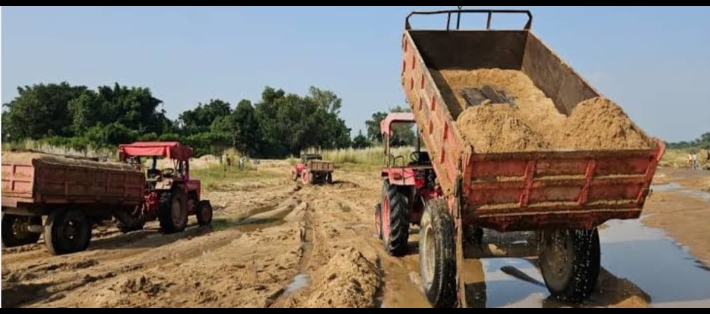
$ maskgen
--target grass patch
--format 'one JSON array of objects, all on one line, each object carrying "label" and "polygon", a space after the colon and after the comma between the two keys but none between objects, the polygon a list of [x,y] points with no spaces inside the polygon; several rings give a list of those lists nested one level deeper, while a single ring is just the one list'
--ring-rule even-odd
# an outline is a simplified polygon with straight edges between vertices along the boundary
[{"label": "grass patch", "polygon": [[[321,155],[324,160],[332,161],[336,163],[336,167],[349,164],[354,165],[374,165],[381,166],[385,164],[386,159],[384,152],[384,147],[379,146],[362,149],[356,149],[350,148],[346,149],[324,150],[310,149],[304,153],[316,153]],[[401,156],[405,158],[405,160],[409,160],[409,156],[415,149],[412,147],[399,147],[391,149],[391,154],[395,156]],[[295,163],[298,160],[294,158],[289,158],[289,162]]]},{"label": "grass patch", "polygon": [[698,152],[698,161],[701,166],[708,162],[707,155],[702,150],[698,149],[667,149],[662,159],[659,164],[664,167],[683,168],[690,168],[690,164],[688,162],[688,155],[693,151]]},{"label": "grass patch", "polygon": [[245,170],[241,171],[235,167],[225,167],[222,165],[212,165],[201,168],[193,169],[190,175],[192,179],[200,179],[205,190],[218,190],[220,185],[249,180],[272,178],[279,176],[283,176],[284,174],[276,171],[276,169],[258,169],[251,165],[245,165]]}]

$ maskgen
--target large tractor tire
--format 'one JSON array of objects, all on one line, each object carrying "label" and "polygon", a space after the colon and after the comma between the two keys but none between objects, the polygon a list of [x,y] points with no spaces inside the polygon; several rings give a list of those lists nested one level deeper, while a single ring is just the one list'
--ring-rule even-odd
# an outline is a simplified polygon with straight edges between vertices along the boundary
[{"label": "large tractor tire", "polygon": [[161,228],[165,234],[168,234],[185,231],[187,225],[188,209],[188,203],[187,196],[183,190],[179,188],[174,188],[169,192],[163,192],[160,197],[159,212],[159,219]]},{"label": "large tractor tire", "polygon": [[210,225],[212,223],[213,215],[213,209],[210,202],[207,200],[202,200],[197,203],[196,211],[196,215],[199,225],[202,226]]},{"label": "large tractor tire", "polygon": [[15,247],[37,243],[42,233],[34,233],[29,231],[28,228],[31,225],[42,225],[42,220],[41,216],[23,216],[8,214],[2,214],[2,244],[8,248]]},{"label": "large tractor tire", "polygon": [[50,254],[57,255],[69,254],[84,251],[88,248],[92,235],[92,230],[90,221],[81,211],[75,210],[56,209],[49,215],[44,227],[44,236],[46,245]]},{"label": "large tractor tire", "polygon": [[312,174],[307,171],[308,170],[303,170],[301,173],[301,177],[303,185],[304,184],[308,184],[312,183]]},{"label": "large tractor tire", "polygon": [[597,229],[591,230],[555,230],[542,233],[542,248],[540,256],[540,266],[544,281],[552,296],[565,302],[578,303],[584,301],[595,289],[600,271],[600,262],[601,256],[599,235]]},{"label": "large tractor tire", "polygon": [[427,202],[421,221],[420,238],[419,242],[420,270],[423,289],[431,305],[436,308],[447,308],[456,306],[457,298],[456,265],[455,244],[455,229],[453,221],[448,212],[446,199],[434,199]]},{"label": "large tractor tire", "polygon": [[141,217],[142,205],[138,205],[129,212],[125,213],[126,214],[121,213],[117,223],[117,228],[124,234],[130,233],[130,232],[143,230],[145,224],[145,220]]},{"label": "large tractor tire", "polygon": [[383,188],[386,192],[383,198],[382,207],[382,218],[383,240],[386,251],[392,256],[399,257],[406,255],[408,248],[409,229],[408,210],[409,198],[396,186],[390,185],[388,180],[385,179]]}]

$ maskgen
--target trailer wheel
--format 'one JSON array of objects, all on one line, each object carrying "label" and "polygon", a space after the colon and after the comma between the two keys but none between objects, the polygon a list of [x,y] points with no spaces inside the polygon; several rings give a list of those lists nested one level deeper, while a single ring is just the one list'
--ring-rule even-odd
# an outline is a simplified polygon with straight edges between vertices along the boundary
[{"label": "trailer wheel", "polygon": [[202,200],[197,203],[196,214],[199,226],[203,226],[210,225],[212,221],[213,217],[213,209],[210,202],[207,200]]},{"label": "trailer wheel", "polygon": [[456,270],[454,224],[447,210],[447,204],[445,199],[435,199],[427,202],[421,221],[420,238],[419,242],[420,268],[423,289],[431,305],[436,308],[444,308],[453,307],[457,301]]},{"label": "trailer wheel", "polygon": [[397,186],[390,185],[388,181],[384,181],[386,192],[383,200],[382,209],[383,241],[388,254],[397,257],[404,256],[408,250],[409,227],[408,212],[408,198],[400,190]]},{"label": "trailer wheel", "polygon": [[328,173],[326,176],[326,182],[329,184],[333,184],[333,182],[332,173]]},{"label": "trailer wheel", "polygon": [[90,222],[82,212],[75,210],[69,210],[57,209],[48,216],[44,229],[45,242],[49,252],[53,255],[58,255],[69,254],[84,251],[89,247],[92,234],[92,230]]},{"label": "trailer wheel", "polygon": [[187,198],[184,192],[179,188],[175,188],[170,192],[162,192],[160,200],[159,219],[161,228],[165,234],[180,232],[186,230],[188,209]]},{"label": "trailer wheel", "polygon": [[39,216],[23,216],[8,214],[2,214],[2,244],[8,248],[37,243],[42,234],[38,233],[29,232],[28,227],[31,225],[42,225],[42,218]]},{"label": "trailer wheel", "polygon": [[379,239],[383,239],[382,222],[382,205],[383,204],[379,203],[375,206],[375,213],[376,235],[377,233]]},{"label": "trailer wheel", "polygon": [[576,303],[581,302],[589,296],[595,288],[600,271],[600,243],[598,229],[591,230],[558,230],[543,232],[542,237],[543,244],[540,256],[540,268],[546,285],[552,296],[562,301]]}]

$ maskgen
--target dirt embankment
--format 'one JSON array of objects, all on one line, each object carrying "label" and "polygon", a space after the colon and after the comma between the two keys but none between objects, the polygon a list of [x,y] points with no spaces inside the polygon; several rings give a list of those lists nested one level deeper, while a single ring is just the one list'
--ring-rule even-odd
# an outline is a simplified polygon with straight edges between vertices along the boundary
[{"label": "dirt embankment", "polygon": [[[470,70],[430,70],[437,73],[433,76],[439,85],[447,85],[454,95],[443,95],[447,101],[455,100],[460,107],[465,109],[458,117],[456,122],[462,137],[472,145],[477,152],[498,152],[531,151],[549,149],[636,149],[652,147],[653,143],[643,131],[633,123],[624,111],[611,100],[601,97],[593,98],[579,103],[569,117],[558,112],[553,101],[549,98],[521,71],[492,69]],[[492,103],[484,101],[481,105],[469,107],[463,95],[466,88],[481,88],[488,86],[513,98],[512,103]]]}]

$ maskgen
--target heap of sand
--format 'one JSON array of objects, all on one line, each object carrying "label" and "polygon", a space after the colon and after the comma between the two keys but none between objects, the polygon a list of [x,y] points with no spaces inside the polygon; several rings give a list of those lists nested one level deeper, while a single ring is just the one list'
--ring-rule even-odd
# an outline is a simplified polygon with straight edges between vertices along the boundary
[{"label": "heap of sand", "polygon": [[[463,139],[471,144],[477,153],[528,151],[559,149],[601,150],[608,149],[644,149],[652,147],[655,143],[640,128],[633,123],[625,112],[611,100],[601,97],[597,97],[580,102],[568,117],[557,110],[553,101],[549,98],[521,71],[494,69],[481,69],[479,70],[432,70],[437,85],[450,88],[440,88],[443,97],[449,101],[456,101],[458,106],[465,109],[458,117],[456,123]],[[484,103],[473,107],[467,106],[462,91],[467,88],[481,88],[486,85],[512,96],[514,104],[502,103]]]}]

